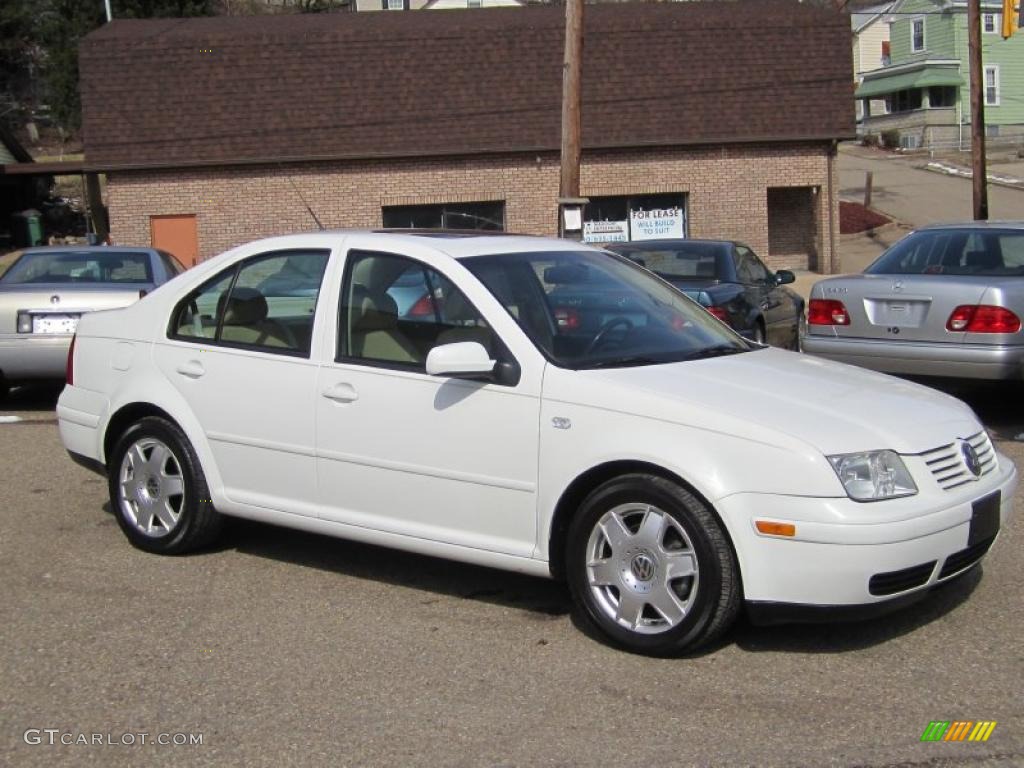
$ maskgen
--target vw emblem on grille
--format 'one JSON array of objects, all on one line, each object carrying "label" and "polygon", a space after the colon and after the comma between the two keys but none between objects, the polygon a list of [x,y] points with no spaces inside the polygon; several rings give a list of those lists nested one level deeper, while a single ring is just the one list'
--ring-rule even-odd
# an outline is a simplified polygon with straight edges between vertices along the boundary
[{"label": "vw emblem on grille", "polygon": [[980,477],[982,470],[981,461],[975,449],[970,443],[963,441],[961,444],[961,450],[965,464],[968,469],[975,477]]},{"label": "vw emblem on grille", "polygon": [[633,560],[631,564],[631,570],[633,574],[638,580],[643,582],[648,581],[653,577],[655,569],[655,565],[651,557],[646,554],[639,554]]},{"label": "vw emblem on grille", "polygon": [[894,281],[892,286],[892,290],[894,293],[898,293],[902,292],[903,288],[903,281]]},{"label": "vw emblem on grille", "polygon": [[52,295],[50,298],[50,303],[54,305],[58,304],[60,302],[60,298],[59,295]]}]

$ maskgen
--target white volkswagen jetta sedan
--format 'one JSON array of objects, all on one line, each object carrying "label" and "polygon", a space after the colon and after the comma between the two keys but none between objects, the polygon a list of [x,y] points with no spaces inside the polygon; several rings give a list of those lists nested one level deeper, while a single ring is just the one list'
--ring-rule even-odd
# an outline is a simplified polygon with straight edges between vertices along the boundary
[{"label": "white volkswagen jetta sedan", "polygon": [[107,475],[112,506],[128,540],[151,553],[178,554],[209,544],[227,514],[499,568],[566,579],[580,613],[617,645],[639,652],[668,655],[706,643],[730,626],[743,605],[758,622],[870,615],[905,604],[980,562],[1010,514],[1017,475],[968,407],[951,396],[875,373],[750,343],[655,276],[621,257],[571,242],[540,238],[439,233],[322,232],[257,241],[209,260],[128,308],[83,315],[69,358],[68,383],[57,406],[61,435],[72,458]]}]

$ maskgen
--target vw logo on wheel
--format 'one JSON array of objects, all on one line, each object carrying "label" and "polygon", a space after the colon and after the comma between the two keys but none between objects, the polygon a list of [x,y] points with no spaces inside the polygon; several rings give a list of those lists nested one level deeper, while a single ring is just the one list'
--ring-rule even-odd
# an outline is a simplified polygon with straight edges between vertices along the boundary
[{"label": "vw logo on wheel", "polygon": [[651,557],[646,554],[639,554],[633,560],[631,564],[631,570],[634,576],[640,581],[644,582],[648,581],[653,577],[655,569],[655,564]]},{"label": "vw logo on wheel", "polygon": [[968,469],[975,477],[980,477],[982,470],[981,461],[976,451],[972,445],[966,441],[962,441],[961,446],[961,450],[965,464]]}]

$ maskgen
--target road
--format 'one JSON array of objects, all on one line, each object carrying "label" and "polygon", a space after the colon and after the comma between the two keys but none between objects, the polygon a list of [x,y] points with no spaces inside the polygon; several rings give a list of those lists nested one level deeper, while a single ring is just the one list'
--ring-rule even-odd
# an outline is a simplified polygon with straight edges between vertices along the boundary
[{"label": "road", "polygon": [[[1013,520],[980,570],[900,614],[862,624],[755,628],[742,624],[715,647],[688,659],[656,660],[613,651],[577,629],[564,588],[551,582],[247,523],[234,525],[220,548],[194,556],[162,559],[129,547],[108,510],[104,481],[72,464],[61,450],[53,415],[53,394],[22,395],[3,414],[23,421],[0,424],[0,563],[0,641],[3,651],[0,764],[14,766],[97,765],[289,766],[845,766],[1024,766],[1023,651],[1021,520]],[[986,389],[963,392],[996,433],[999,447],[1021,465],[1024,445],[1009,439],[1024,429],[1024,405]],[[202,745],[105,745],[48,745],[43,728],[119,741],[124,734],[201,734]],[[930,720],[997,720],[987,743],[920,743]],[[25,744],[27,729],[39,729],[41,744]]]},{"label": "road", "polygon": [[[926,157],[887,153],[843,143],[839,150],[839,198],[862,202],[866,171],[873,172],[873,192],[872,207],[910,226],[918,226],[937,222],[966,221],[972,219],[972,181],[922,170],[918,167],[928,161]],[[989,184],[989,219],[994,220],[1019,220],[1024,217],[1024,190]],[[968,154],[963,162],[970,163]]]}]

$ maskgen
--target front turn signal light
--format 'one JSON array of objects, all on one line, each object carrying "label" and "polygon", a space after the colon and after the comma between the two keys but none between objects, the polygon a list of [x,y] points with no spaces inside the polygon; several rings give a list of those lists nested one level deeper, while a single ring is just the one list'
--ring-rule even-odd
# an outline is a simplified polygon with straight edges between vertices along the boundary
[{"label": "front turn signal light", "polygon": [[767,535],[787,537],[794,537],[796,533],[795,525],[770,521],[758,520],[754,524],[758,532]]}]

